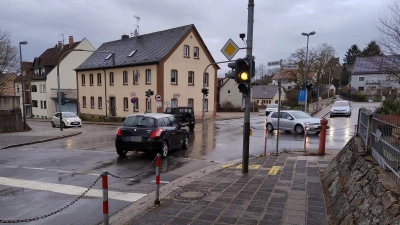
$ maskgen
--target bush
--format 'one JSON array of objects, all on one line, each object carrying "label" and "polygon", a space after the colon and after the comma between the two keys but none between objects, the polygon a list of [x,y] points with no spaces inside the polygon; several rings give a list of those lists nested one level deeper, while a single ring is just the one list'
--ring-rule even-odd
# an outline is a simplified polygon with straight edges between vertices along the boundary
[{"label": "bush", "polygon": [[378,114],[400,114],[400,102],[399,98],[396,97],[398,96],[388,96],[376,110],[375,112]]},{"label": "bush", "polygon": [[233,103],[229,101],[226,101],[221,104],[220,112],[241,112],[244,111],[240,108],[242,107],[236,107]]}]

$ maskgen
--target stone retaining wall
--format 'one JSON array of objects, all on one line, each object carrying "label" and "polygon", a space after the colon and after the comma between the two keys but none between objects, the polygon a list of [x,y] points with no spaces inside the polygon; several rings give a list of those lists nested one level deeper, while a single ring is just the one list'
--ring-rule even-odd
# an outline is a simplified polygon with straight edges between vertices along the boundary
[{"label": "stone retaining wall", "polygon": [[400,207],[399,202],[400,192],[399,187],[390,179],[388,175],[374,160],[371,156],[365,155],[365,151],[362,147],[362,143],[359,137],[353,137],[331,162],[324,172],[322,178],[331,218],[332,224],[396,224],[400,224]]},{"label": "stone retaining wall", "polygon": [[0,110],[0,133],[4,133],[17,132],[23,131],[23,123],[22,114],[20,109],[16,109],[18,110],[10,110],[4,111],[6,110]]}]

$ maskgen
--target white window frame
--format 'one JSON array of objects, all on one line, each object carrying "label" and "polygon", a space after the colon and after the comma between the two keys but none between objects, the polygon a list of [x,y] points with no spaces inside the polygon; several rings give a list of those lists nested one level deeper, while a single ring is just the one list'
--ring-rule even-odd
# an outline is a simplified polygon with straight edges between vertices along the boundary
[{"label": "white window frame", "polygon": [[43,93],[46,93],[46,84],[44,84],[42,85],[43,91]]},{"label": "white window frame", "polygon": [[86,85],[85,78],[85,74],[82,74],[81,77],[81,85],[84,86]]},{"label": "white window frame", "polygon": [[146,84],[151,84],[151,69],[146,69],[145,74],[146,72]]},{"label": "white window frame", "polygon": [[[194,85],[194,72],[193,71],[189,71],[188,74],[188,85],[192,85],[190,86]],[[191,83],[190,81],[191,78]]]},{"label": "white window frame", "polygon": [[102,109],[102,97],[98,97],[98,108],[101,109]]},{"label": "white window frame", "polygon": [[114,74],[115,73],[111,72],[109,74],[109,79],[110,85],[114,85]]},{"label": "white window frame", "polygon": [[[174,69],[171,70],[171,84],[177,84],[178,71]],[[174,83],[172,80],[175,79]]]},{"label": "white window frame", "polygon": [[194,57],[195,59],[199,59],[199,47],[194,47]]},{"label": "white window frame", "polygon": [[100,86],[102,85],[101,73],[98,73],[97,76],[97,85]]},{"label": "white window frame", "polygon": [[205,86],[209,86],[209,73],[205,73],[204,80],[204,84]]},{"label": "white window frame", "polygon": [[129,109],[129,105],[128,98],[126,97],[124,97],[123,102],[124,107],[124,111],[128,111]]},{"label": "white window frame", "polygon": [[128,84],[128,72],[127,71],[123,71],[123,84],[126,85]]},{"label": "white window frame", "polygon": [[93,96],[92,95],[90,101],[91,99],[91,108],[95,108],[95,101]]},{"label": "white window frame", "polygon": [[185,57],[189,57],[189,51],[190,49],[188,45],[184,45],[184,50],[183,48],[184,52],[183,56]]},{"label": "white window frame", "polygon": [[176,98],[172,98],[171,101],[171,107],[177,107],[178,105],[178,99]]},{"label": "white window frame", "polygon": [[[359,76],[358,79],[358,81],[365,81],[365,76]],[[361,80],[361,78],[362,78],[362,79]]]},{"label": "white window frame", "polygon": [[194,107],[194,99],[193,98],[189,98],[188,101],[188,107]]},{"label": "white window frame", "polygon": [[86,102],[86,96],[84,96],[82,97],[83,105],[82,103],[83,108],[86,108],[87,107]]}]

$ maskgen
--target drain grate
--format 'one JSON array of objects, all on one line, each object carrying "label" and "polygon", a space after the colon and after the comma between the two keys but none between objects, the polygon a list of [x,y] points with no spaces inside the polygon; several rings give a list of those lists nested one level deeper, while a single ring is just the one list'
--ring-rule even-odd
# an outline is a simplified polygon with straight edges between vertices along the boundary
[{"label": "drain grate", "polygon": [[181,200],[190,200],[188,201],[195,200],[201,200],[210,196],[211,194],[209,191],[196,189],[181,189],[174,194],[174,198]]}]

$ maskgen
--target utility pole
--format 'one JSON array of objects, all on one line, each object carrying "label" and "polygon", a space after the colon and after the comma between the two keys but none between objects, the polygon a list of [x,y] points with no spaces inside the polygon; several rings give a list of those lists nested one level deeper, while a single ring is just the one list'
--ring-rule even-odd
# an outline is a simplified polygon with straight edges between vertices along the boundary
[{"label": "utility pole", "polygon": [[281,114],[280,110],[281,106],[281,85],[282,69],[283,65],[282,62],[282,58],[280,61],[280,69],[278,81],[278,112],[277,129],[277,134],[276,151],[276,156],[278,156],[279,142],[280,124],[280,120]]},{"label": "utility pole", "polygon": [[[243,136],[243,148],[242,169],[242,173],[248,173],[249,155],[249,151],[250,129],[250,98],[252,89],[251,88],[251,79],[249,79],[248,88],[250,93],[244,95],[245,101],[245,113],[244,117]],[[253,63],[252,49],[253,47],[253,34],[254,12],[254,0],[248,0],[248,16],[247,39],[247,56],[245,56],[249,59],[250,71],[250,78],[254,72]]]},{"label": "utility pole", "polygon": [[330,69],[329,78],[328,91],[328,100],[330,96],[330,92],[331,80],[331,68],[328,69]]}]

